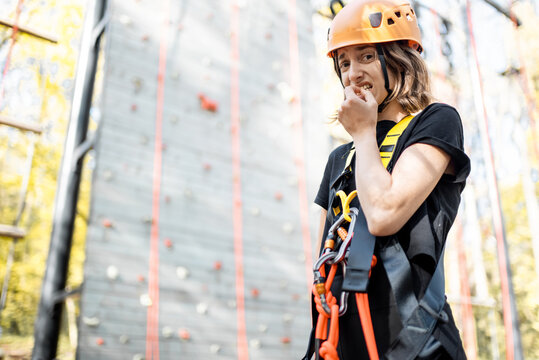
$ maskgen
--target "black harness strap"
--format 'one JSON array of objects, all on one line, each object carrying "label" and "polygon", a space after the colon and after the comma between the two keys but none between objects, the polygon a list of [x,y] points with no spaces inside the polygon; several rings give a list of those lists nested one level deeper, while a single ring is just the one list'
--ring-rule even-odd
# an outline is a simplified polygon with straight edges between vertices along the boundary
[{"label": "black harness strap", "polygon": [[367,222],[364,214],[360,206],[358,206],[359,214],[357,215],[352,237],[357,240],[351,242],[349,255],[342,287],[343,291],[366,293],[369,280],[369,273],[371,268],[371,264],[376,238],[368,230]]},{"label": "black harness strap", "polygon": [[[443,310],[445,303],[445,283],[443,265],[443,250],[434,273],[424,295],[417,306],[413,307],[415,296],[412,286],[405,285],[411,278],[411,269],[407,260],[408,270],[402,267],[400,273],[393,262],[397,260],[392,257],[406,257],[399,245],[397,249],[394,245],[382,249],[380,254],[396,299],[403,324],[403,328],[394,342],[384,355],[389,360],[412,360],[420,353],[431,336],[437,321],[448,322],[448,316]],[[385,259],[390,259],[388,265]],[[399,247],[401,251],[396,251]]]},{"label": "black harness strap", "polygon": [[413,291],[413,284],[411,268],[405,253],[397,239],[393,239],[391,244],[382,249],[379,254],[391,286],[397,305],[401,319],[404,322],[417,307],[418,302]]}]

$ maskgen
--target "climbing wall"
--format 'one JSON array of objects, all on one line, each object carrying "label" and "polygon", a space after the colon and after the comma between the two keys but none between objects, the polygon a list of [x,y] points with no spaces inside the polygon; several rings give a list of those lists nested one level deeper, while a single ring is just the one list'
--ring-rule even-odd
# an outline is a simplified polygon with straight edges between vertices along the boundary
[{"label": "climbing wall", "polygon": [[96,117],[100,124],[93,181],[83,290],[79,323],[79,358],[87,359],[298,359],[305,350],[310,329],[308,288],[312,274],[310,270],[318,224],[318,208],[313,203],[330,147],[321,105],[319,61],[312,24],[313,10],[308,0],[224,1],[112,0],[111,20],[106,32],[103,88]]}]

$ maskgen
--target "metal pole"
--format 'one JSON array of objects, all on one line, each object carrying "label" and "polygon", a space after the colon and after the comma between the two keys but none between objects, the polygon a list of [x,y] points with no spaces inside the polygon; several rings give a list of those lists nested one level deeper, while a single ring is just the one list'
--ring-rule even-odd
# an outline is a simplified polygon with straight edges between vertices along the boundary
[{"label": "metal pole", "polygon": [[43,281],[41,297],[34,332],[35,341],[31,360],[50,360],[56,357],[57,347],[59,335],[62,306],[59,296],[64,292],[66,282],[79,189],[82,167],[82,157],[76,157],[78,147],[86,141],[89,119],[89,111],[91,104],[98,58],[100,37],[101,32],[95,33],[96,27],[103,23],[106,7],[106,0],[95,0],[93,5],[88,6],[81,42],[81,51],[79,57],[70,118],[59,177],[55,204],[51,239],[45,274]]}]

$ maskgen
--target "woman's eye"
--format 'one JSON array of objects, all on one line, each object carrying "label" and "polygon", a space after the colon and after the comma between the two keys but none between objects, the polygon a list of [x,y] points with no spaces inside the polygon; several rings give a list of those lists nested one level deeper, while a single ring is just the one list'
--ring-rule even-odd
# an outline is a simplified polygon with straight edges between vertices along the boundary
[{"label": "woman's eye", "polygon": [[364,54],[362,58],[364,62],[369,62],[374,60],[374,54],[368,53],[366,54]]},{"label": "woman's eye", "polygon": [[340,64],[340,68],[342,69],[348,67],[349,63],[347,62],[343,62]]}]

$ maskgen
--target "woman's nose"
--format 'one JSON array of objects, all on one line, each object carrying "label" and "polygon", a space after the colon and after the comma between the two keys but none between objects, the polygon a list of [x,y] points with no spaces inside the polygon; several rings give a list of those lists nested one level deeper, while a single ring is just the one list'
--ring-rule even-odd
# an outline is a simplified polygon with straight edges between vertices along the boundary
[{"label": "woman's nose", "polygon": [[353,60],[350,64],[350,69],[348,73],[350,82],[354,83],[363,76],[363,70],[361,64]]}]

